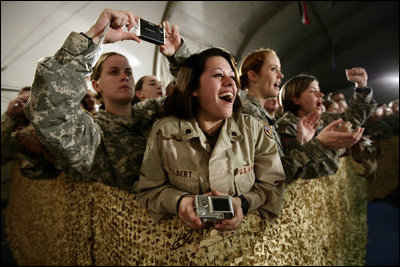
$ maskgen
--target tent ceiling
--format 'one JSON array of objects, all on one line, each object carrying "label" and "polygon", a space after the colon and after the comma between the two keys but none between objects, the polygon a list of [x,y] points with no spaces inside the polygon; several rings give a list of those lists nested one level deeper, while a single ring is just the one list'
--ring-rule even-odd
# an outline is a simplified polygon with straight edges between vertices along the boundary
[{"label": "tent ceiling", "polygon": [[[193,52],[209,46],[221,46],[230,51],[240,63],[244,56],[253,50],[263,47],[268,47],[276,50],[281,60],[282,70],[285,75],[284,81],[291,76],[305,71],[319,78],[322,91],[326,94],[331,91],[342,90],[349,92],[352,85],[346,81],[344,68],[362,66],[366,68],[369,76],[369,83],[376,89],[375,98],[381,103],[399,97],[398,75],[399,65],[399,3],[395,1],[306,1],[309,20],[309,25],[302,24],[298,1],[65,1],[1,1],[1,27],[2,43],[1,48],[2,88],[19,88],[32,82],[37,59],[54,54],[71,30],[86,31],[105,7],[130,10],[135,14],[158,24],[164,19],[179,25],[182,34]],[[154,71],[157,50],[155,46],[144,42],[140,45],[129,42],[108,45],[106,50],[119,50],[130,56],[136,79]],[[397,77],[397,82],[390,82],[387,77],[391,75]]]}]

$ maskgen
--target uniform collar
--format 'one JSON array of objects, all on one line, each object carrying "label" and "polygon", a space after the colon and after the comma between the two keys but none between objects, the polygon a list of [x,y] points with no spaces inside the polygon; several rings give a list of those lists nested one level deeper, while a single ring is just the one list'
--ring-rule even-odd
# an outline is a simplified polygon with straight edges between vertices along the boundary
[{"label": "uniform collar", "polygon": [[[194,138],[198,138],[203,141],[207,140],[205,136],[198,124],[195,118],[188,120],[180,120],[180,134],[183,141],[187,141]],[[240,130],[233,117],[232,116],[226,119],[225,119],[220,132],[224,137],[225,140],[234,141],[242,141],[243,136]]]},{"label": "uniform collar", "polygon": [[246,97],[247,100],[252,104],[257,107],[257,108],[266,119],[270,125],[274,126],[276,122],[276,120],[270,117],[267,111],[262,107],[257,98],[249,94],[247,94]]},{"label": "uniform collar", "polygon": [[295,114],[290,111],[287,111],[283,116],[286,118],[290,121],[292,121],[296,123],[297,124],[299,119]]}]

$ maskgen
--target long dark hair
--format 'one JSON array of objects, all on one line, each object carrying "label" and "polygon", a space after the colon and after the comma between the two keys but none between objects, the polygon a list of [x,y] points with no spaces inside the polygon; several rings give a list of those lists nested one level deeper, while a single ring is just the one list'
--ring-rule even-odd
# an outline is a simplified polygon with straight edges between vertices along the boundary
[{"label": "long dark hair", "polygon": [[[174,89],[172,94],[165,99],[165,109],[166,115],[173,115],[182,119],[190,119],[196,117],[198,110],[198,105],[197,98],[192,95],[192,92],[198,88],[200,83],[200,77],[203,72],[208,59],[215,56],[221,56],[227,60],[235,74],[235,82],[238,89],[240,88],[240,83],[235,60],[231,54],[224,49],[220,48],[209,48],[197,54],[192,55],[184,61],[178,73]],[[235,101],[233,107],[233,112],[238,112],[241,108],[240,96],[236,95]]]}]

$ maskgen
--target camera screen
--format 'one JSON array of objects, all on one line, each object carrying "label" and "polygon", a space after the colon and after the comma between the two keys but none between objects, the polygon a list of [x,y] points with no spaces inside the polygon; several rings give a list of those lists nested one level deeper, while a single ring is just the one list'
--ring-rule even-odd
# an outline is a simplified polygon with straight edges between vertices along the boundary
[{"label": "camera screen", "polygon": [[213,210],[216,211],[230,211],[230,207],[229,204],[228,199],[220,198],[213,198],[212,200]]}]

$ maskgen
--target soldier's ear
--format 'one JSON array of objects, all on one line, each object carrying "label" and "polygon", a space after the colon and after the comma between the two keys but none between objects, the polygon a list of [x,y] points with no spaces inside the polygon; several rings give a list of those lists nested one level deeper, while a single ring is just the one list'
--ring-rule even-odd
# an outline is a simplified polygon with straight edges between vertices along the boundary
[{"label": "soldier's ear", "polygon": [[199,96],[198,88],[194,90],[193,89],[192,96],[197,97]]},{"label": "soldier's ear", "polygon": [[93,88],[96,92],[101,93],[101,91],[98,84],[98,81],[94,80],[91,81],[92,85]]},{"label": "soldier's ear", "polygon": [[300,98],[296,97],[293,97],[292,100],[293,103],[297,105],[300,105]]},{"label": "soldier's ear", "polygon": [[256,83],[258,75],[252,70],[248,70],[250,71],[247,71],[247,76],[249,81],[255,83]]},{"label": "soldier's ear", "polygon": [[142,92],[140,91],[136,91],[135,89],[135,96],[141,100],[142,100],[143,96]]}]

